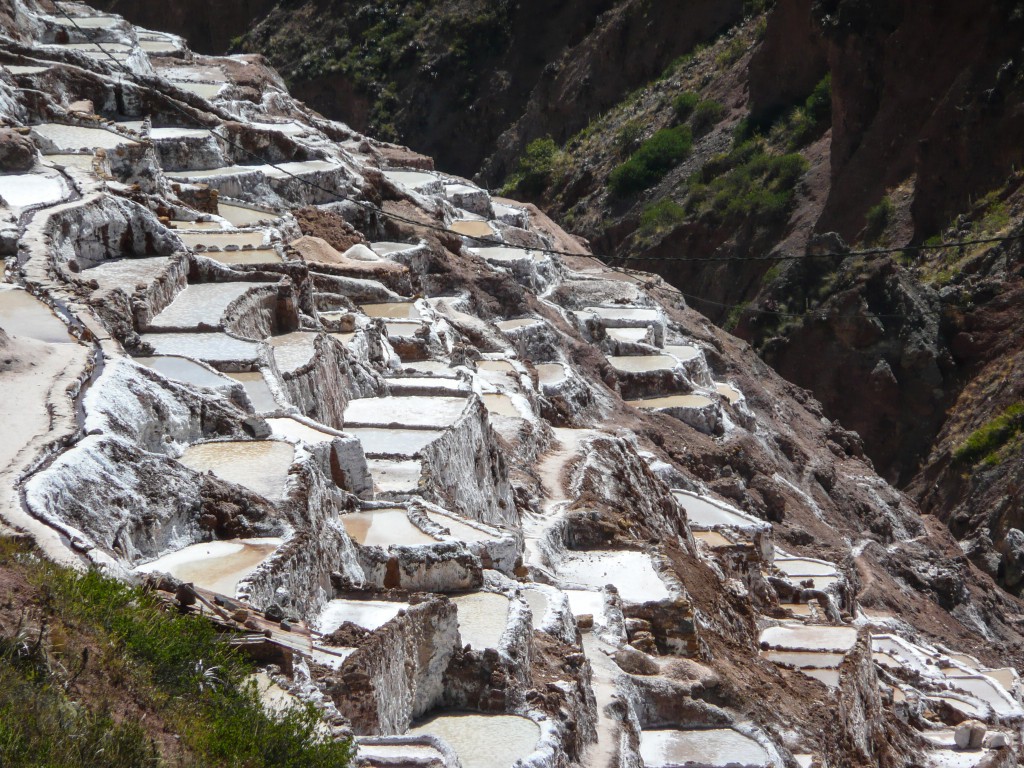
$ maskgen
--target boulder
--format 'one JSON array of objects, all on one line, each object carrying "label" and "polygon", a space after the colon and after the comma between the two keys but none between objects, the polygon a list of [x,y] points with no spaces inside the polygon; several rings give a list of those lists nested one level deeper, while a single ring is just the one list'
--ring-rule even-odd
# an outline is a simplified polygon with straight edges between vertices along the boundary
[{"label": "boulder", "polygon": [[0,172],[23,172],[28,171],[34,166],[36,155],[36,149],[34,144],[28,136],[22,135],[14,131],[0,129]]},{"label": "boulder", "polygon": [[986,732],[986,726],[982,723],[976,720],[967,720],[956,727],[954,734],[954,740],[957,748],[962,750],[971,749],[978,749],[982,747]]}]

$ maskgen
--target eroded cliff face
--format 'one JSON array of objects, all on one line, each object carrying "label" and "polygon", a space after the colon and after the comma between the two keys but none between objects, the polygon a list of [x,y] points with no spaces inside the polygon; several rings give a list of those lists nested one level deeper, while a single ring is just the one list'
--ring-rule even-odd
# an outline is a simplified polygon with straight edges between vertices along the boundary
[{"label": "eroded cliff face", "polygon": [[[658,275],[610,267],[537,209],[434,169],[431,160],[326,119],[293,97],[260,58],[195,55],[183,40],[77,6],[16,3],[18,42],[0,49],[0,145],[11,147],[0,175],[0,245],[8,261],[0,297],[3,385],[11,403],[0,471],[0,536],[21,530],[49,558],[147,584],[184,612],[210,617],[282,685],[284,700],[314,703],[334,738],[353,738],[361,765],[455,767],[502,741],[503,759],[533,768],[668,766],[690,759],[710,739],[722,745],[717,765],[921,766],[922,762],[1013,766],[1020,750],[1022,603],[995,583],[1019,584],[1018,551],[995,563],[983,550],[967,558],[951,532],[873,470],[861,438],[827,415],[813,394],[777,376],[748,343],[720,329]],[[1014,410],[977,456],[954,450],[957,466],[1012,450],[1021,430]],[[998,324],[974,317],[975,339],[1003,338]],[[937,483],[954,483],[953,464],[936,455]],[[977,268],[1011,270],[1011,258],[992,264],[984,252]],[[1009,505],[992,526],[1016,523]],[[705,135],[709,146],[722,141],[724,125]]]}]

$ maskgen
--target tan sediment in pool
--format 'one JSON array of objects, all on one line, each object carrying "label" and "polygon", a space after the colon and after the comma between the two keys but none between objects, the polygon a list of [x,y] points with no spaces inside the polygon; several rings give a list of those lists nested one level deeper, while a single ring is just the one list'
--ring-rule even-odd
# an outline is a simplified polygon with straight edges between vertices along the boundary
[{"label": "tan sediment in pool", "polygon": [[288,472],[294,457],[294,449],[287,442],[269,441],[236,441],[204,443],[189,446],[178,461],[199,472],[211,471],[222,479],[243,486],[273,501],[281,501],[284,497]]}]

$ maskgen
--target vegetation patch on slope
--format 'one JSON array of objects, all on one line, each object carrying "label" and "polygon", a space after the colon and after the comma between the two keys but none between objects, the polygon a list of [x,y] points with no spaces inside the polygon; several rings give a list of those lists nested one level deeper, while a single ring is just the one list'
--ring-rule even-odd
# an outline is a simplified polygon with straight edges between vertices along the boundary
[{"label": "vegetation patch on slope", "polygon": [[981,462],[991,466],[999,463],[1002,449],[1009,444],[1024,431],[1024,402],[1019,402],[1010,406],[1000,415],[973,432],[954,452],[953,459],[962,464],[976,464]]},{"label": "vegetation patch on slope", "polygon": [[21,545],[0,538],[0,567],[9,599],[0,608],[0,765],[124,768],[142,766],[230,766],[240,768],[344,768],[351,760],[351,744],[322,737],[318,712],[312,707],[295,707],[273,714],[264,709],[248,664],[226,644],[207,620],[174,614],[151,595],[93,571],[83,574],[46,562]]}]

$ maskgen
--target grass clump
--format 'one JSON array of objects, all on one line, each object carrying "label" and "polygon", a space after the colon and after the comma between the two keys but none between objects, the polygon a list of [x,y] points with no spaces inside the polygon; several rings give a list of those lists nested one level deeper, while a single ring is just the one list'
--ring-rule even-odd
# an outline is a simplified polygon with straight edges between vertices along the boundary
[{"label": "grass clump", "polygon": [[613,170],[609,179],[611,191],[615,196],[624,197],[637,193],[652,186],[662,179],[667,172],[687,156],[691,150],[693,141],[690,129],[685,125],[660,130],[642,144],[628,159]]},{"label": "grass clump", "polygon": [[551,183],[553,173],[560,151],[553,139],[547,137],[534,140],[528,144],[523,155],[518,161],[516,170],[507,180],[502,189],[502,194],[511,195],[518,193],[534,197],[541,195]]},{"label": "grass clump", "polygon": [[991,466],[1000,463],[1000,450],[1024,431],[1024,402],[1019,402],[1010,406],[1000,415],[973,432],[953,453],[953,458],[957,463],[974,465],[981,462]]},{"label": "grass clump", "polygon": [[696,93],[691,91],[682,93],[673,98],[672,107],[678,121],[683,123],[692,115],[700,100],[700,96]]},{"label": "grass clump", "polygon": [[738,223],[753,218],[766,223],[777,223],[788,215],[797,182],[809,165],[800,154],[776,154],[769,152],[766,143],[759,138],[741,144],[728,153],[713,157],[691,180],[691,193],[688,204],[689,213],[711,216],[725,223]]},{"label": "grass clump", "polygon": [[792,150],[805,146],[822,135],[831,123],[832,108],[831,85],[831,76],[829,73],[818,83],[802,105],[795,108],[784,122],[780,123],[779,128],[788,147]]},{"label": "grass clump", "polygon": [[892,219],[895,212],[895,207],[891,199],[887,195],[877,204],[868,210],[866,215],[865,236],[868,241],[875,241],[881,236]]},{"label": "grass clump", "polygon": [[722,120],[725,114],[725,109],[723,105],[713,100],[705,100],[700,102],[695,106],[692,117],[691,122],[692,129],[695,135],[703,135]]},{"label": "grass clump", "polygon": [[647,206],[642,212],[640,218],[640,229],[645,234],[656,234],[669,231],[685,221],[687,217],[686,211],[683,206],[668,198],[664,198]]},{"label": "grass clump", "polygon": [[[0,628],[0,765],[87,768],[226,766],[238,768],[343,768],[351,764],[351,744],[322,737],[320,717],[313,706],[294,706],[276,714],[265,711],[248,664],[220,638],[211,623],[200,617],[171,614],[155,597],[93,571],[81,574],[6,548],[0,552],[0,567],[22,569],[39,599],[22,614],[24,628]],[[147,732],[146,719],[156,731],[164,730],[179,735],[173,746],[160,748]],[[126,699],[136,708],[123,706]]]}]

